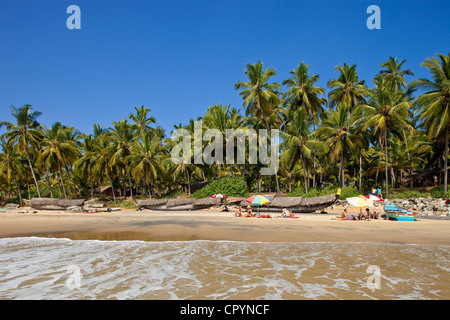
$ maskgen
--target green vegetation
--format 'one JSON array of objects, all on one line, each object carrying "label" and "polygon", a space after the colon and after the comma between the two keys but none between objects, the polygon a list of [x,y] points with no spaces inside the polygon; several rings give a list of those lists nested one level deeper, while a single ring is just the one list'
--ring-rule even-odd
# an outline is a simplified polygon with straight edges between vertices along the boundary
[{"label": "green vegetation", "polygon": [[[260,174],[261,165],[249,160],[247,151],[244,163],[221,163],[207,164],[191,157],[190,161],[175,163],[171,160],[171,152],[178,141],[172,141],[153,115],[148,107],[136,105],[128,117],[113,122],[108,128],[94,122],[92,134],[87,134],[58,122],[46,127],[39,122],[40,113],[27,104],[19,108],[11,106],[12,122],[0,120],[0,127],[5,131],[0,138],[0,194],[3,200],[20,201],[24,198],[41,197],[73,198],[97,196],[101,186],[111,186],[109,195],[114,202],[126,199],[191,195],[191,185],[200,182],[213,181],[209,186],[195,193],[192,197],[205,197],[215,193],[223,193],[229,196],[246,196],[250,193],[272,192],[276,191],[308,197],[336,192],[338,187],[342,189],[341,199],[367,192],[376,187],[382,187],[384,198],[417,196],[448,197],[447,180],[448,146],[450,123],[450,54],[437,54],[421,63],[431,74],[430,79],[405,79],[414,76],[413,71],[404,67],[406,61],[391,57],[380,65],[379,73],[374,76],[370,85],[358,76],[357,64],[344,63],[335,67],[336,77],[328,81],[326,89],[317,85],[320,76],[311,72],[311,66],[301,62],[280,84],[274,81],[277,72],[261,62],[246,65],[241,81],[237,81],[234,86],[243,103],[238,108],[220,104],[209,106],[203,115],[195,115],[185,124],[176,124],[173,129],[182,129],[194,136],[194,119],[202,120],[202,131],[215,128],[225,136],[228,129],[241,130],[278,129],[281,137],[279,169],[276,175],[266,176]],[[433,176],[437,178],[438,187],[425,192],[411,188],[434,185]],[[202,151],[210,145],[211,141],[202,141]],[[224,143],[223,151],[224,159],[227,151]],[[132,203],[122,202],[126,207]]]},{"label": "green vegetation", "polygon": [[192,198],[203,198],[211,196],[211,195],[221,193],[230,197],[248,197],[249,195],[247,190],[247,186],[243,178],[241,177],[232,178],[228,177],[224,177],[214,181],[198,191],[191,195]]}]

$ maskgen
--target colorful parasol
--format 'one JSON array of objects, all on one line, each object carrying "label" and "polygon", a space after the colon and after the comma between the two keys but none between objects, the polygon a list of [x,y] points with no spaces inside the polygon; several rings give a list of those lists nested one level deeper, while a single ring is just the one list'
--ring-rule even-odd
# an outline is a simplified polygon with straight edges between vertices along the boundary
[{"label": "colorful parasol", "polygon": [[346,201],[351,205],[357,208],[374,207],[373,202],[373,200],[371,200],[363,196],[359,196],[355,197],[347,198]]},{"label": "colorful parasol", "polygon": [[365,197],[370,200],[375,201],[383,201],[385,200],[380,197],[370,194],[368,195],[365,196]]},{"label": "colorful parasol", "polygon": [[214,194],[209,197],[211,198],[228,198],[226,195],[222,194]]},{"label": "colorful parasol", "polygon": [[260,195],[254,195],[245,200],[249,203],[253,205],[260,206],[264,205],[265,204],[270,203],[271,200],[268,197]]}]

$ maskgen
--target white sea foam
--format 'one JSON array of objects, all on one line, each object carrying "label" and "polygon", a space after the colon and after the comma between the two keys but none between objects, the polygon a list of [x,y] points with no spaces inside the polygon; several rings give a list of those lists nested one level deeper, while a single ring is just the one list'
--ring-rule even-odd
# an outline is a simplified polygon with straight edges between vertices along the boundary
[{"label": "white sea foam", "polygon": [[[21,237],[0,239],[0,299],[232,299],[450,299],[450,247],[392,244],[360,243],[329,243],[325,242],[295,243],[242,242],[232,241],[166,241],[162,242],[126,241],[74,240],[58,238]],[[367,286],[367,268],[371,265],[378,265],[381,271],[381,289],[370,290]],[[80,288],[70,288],[67,283],[69,277],[68,266],[76,266],[80,272]]]}]

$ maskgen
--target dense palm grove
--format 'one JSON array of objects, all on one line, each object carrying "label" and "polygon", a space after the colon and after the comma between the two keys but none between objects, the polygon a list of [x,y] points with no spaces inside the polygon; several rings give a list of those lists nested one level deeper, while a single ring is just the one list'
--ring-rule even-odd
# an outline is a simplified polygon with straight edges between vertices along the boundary
[{"label": "dense palm grove", "polygon": [[[439,54],[426,59],[421,65],[430,71],[430,79],[416,79],[407,84],[405,76],[414,76],[413,71],[402,67],[406,60],[391,57],[380,65],[380,71],[373,79],[372,89],[368,87],[365,80],[359,79],[356,65],[343,64],[335,67],[337,77],[327,82],[328,92],[316,85],[320,75],[311,73],[309,64],[300,63],[281,84],[273,81],[276,71],[260,62],[247,65],[242,80],[235,84],[235,88],[243,100],[243,109],[219,104],[208,107],[206,113],[195,120],[202,120],[203,129],[217,129],[225,135],[226,129],[279,129],[281,134],[280,161],[277,176],[260,176],[260,165],[247,163],[241,164],[218,163],[214,165],[181,163],[176,164],[171,161],[170,153],[176,141],[159,125],[148,107],[135,107],[128,117],[113,123],[109,129],[94,123],[93,134],[85,134],[58,122],[47,128],[39,123],[40,112],[27,105],[18,108],[11,106],[14,122],[1,121],[0,125],[7,130],[1,137],[0,172],[0,193],[21,202],[23,197],[48,197],[71,198],[93,196],[103,186],[111,186],[112,197],[164,197],[191,192],[191,186],[199,182],[215,180],[222,177],[243,177],[249,192],[275,191],[290,192],[295,189],[305,193],[323,188],[351,186],[361,191],[380,186],[387,195],[392,188],[420,186],[437,183],[447,189],[448,139],[450,124],[450,52],[447,56]],[[194,118],[188,124],[173,126],[194,132]]]}]

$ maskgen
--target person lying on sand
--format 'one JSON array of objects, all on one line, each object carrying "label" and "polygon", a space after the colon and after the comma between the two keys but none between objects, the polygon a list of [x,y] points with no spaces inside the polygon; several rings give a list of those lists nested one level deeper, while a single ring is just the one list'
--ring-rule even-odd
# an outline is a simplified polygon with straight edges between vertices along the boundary
[{"label": "person lying on sand", "polygon": [[300,218],[298,217],[297,217],[292,213],[293,212],[285,208],[282,210],[282,214],[277,216],[277,218]]},{"label": "person lying on sand", "polygon": [[346,207],[343,211],[342,215],[337,217],[335,217],[339,220],[355,220],[355,217],[354,216],[349,214],[347,209]]}]

